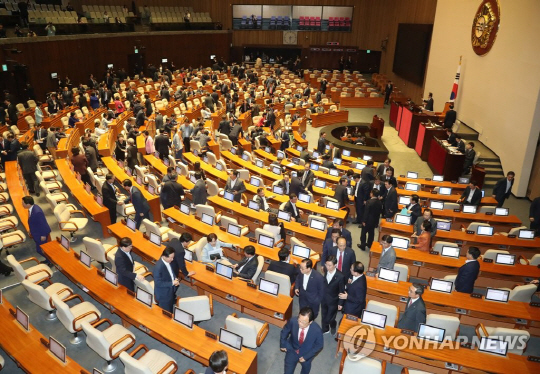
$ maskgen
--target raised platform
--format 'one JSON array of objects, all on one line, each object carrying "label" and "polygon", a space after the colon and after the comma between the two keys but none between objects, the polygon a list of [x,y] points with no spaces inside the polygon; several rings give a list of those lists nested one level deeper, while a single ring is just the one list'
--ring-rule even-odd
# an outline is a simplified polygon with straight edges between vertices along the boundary
[{"label": "raised platform", "polygon": [[381,97],[340,97],[340,107],[363,108],[384,108],[384,97],[380,96]]},{"label": "raised platform", "polygon": [[[389,151],[384,144],[381,139],[379,139],[368,137],[371,125],[368,123],[339,123],[324,127],[319,132],[327,132],[326,140],[342,150],[351,150],[351,157],[363,157],[364,155],[368,155],[372,157],[375,162],[383,162],[388,156]],[[340,136],[341,132],[346,127],[360,127],[360,132],[366,135],[366,146],[355,145],[341,140]]]}]

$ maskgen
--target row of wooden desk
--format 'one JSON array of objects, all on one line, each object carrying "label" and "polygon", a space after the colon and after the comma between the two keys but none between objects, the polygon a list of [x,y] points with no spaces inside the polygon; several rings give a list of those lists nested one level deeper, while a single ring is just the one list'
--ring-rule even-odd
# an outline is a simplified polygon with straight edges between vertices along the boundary
[{"label": "row of wooden desk", "polygon": [[[82,264],[75,256],[75,252],[65,250],[56,240],[41,246],[47,256],[65,276],[96,300],[122,319],[124,325],[129,324],[141,330],[157,340],[188,357],[207,366],[211,354],[216,350],[225,350],[229,358],[229,370],[233,372],[255,374],[257,370],[257,353],[244,347],[240,352],[221,344],[205,335],[205,330],[195,325],[190,329],[176,323],[157,306],[149,307],[144,305],[128,294],[123,286],[115,286],[106,281],[102,276],[98,275],[99,270],[94,267],[89,268]],[[197,270],[197,275],[203,279],[207,276],[218,276],[204,270],[204,265],[200,266],[189,264],[190,270]],[[140,254],[140,248],[146,244],[134,239],[134,246]],[[246,295],[255,290],[249,289],[244,285]],[[230,284],[228,288],[232,288]]]},{"label": "row of wooden desk", "polygon": [[[344,356],[348,353],[343,349],[345,341],[347,346],[364,347],[374,348],[369,357],[385,361],[400,366],[436,374],[465,373],[498,373],[502,374],[515,373],[533,373],[539,371],[539,364],[529,360],[524,356],[509,354],[505,357],[499,356],[460,346],[458,342],[445,343],[444,345],[426,341],[423,346],[407,346],[407,336],[403,341],[401,330],[392,326],[388,326],[384,329],[373,328],[360,322],[343,318],[338,329],[338,343],[337,352],[341,351]],[[457,370],[446,367],[447,362],[458,366]],[[394,349],[393,353],[384,348]]]},{"label": "row of wooden desk", "polygon": [[[485,236],[474,234],[468,234],[467,232],[459,230],[453,230],[449,231],[437,230],[436,234],[432,239],[434,244],[437,240],[454,242],[461,245],[461,255],[465,256],[470,246],[475,246],[484,252],[487,248],[509,250],[512,254],[521,255],[527,258],[532,257],[540,246],[540,238],[535,238],[531,240],[515,238],[510,238],[506,236],[498,234],[491,236]],[[380,223],[379,238],[385,234],[398,235],[409,237],[413,232],[413,226],[388,222],[382,219]]]},{"label": "row of wooden desk", "polygon": [[[292,298],[281,294],[275,297],[247,286],[245,282],[236,278],[228,280],[212,272],[206,270],[206,266],[200,262],[194,261],[190,263],[186,263],[188,270],[197,272],[192,277],[188,285],[197,290],[200,295],[211,294],[220,302],[234,309],[280,327],[284,325],[291,316],[292,310]],[[124,237],[130,237],[133,242],[133,251],[148,261],[154,263],[160,259],[165,245],[157,246],[146,239],[140,231],[133,231],[124,224],[120,222],[108,227],[111,233],[118,240]]]},{"label": "row of wooden desk", "polygon": [[[397,258],[397,262],[408,266],[410,277],[428,280],[431,278],[440,278],[452,274],[457,274],[458,269],[465,264],[466,257],[454,258],[423,252],[413,248],[409,248],[406,250],[394,247]],[[484,262],[479,258],[480,268],[480,273],[475,283],[475,287],[502,287],[511,288],[517,283],[524,283],[534,279],[540,279],[540,270],[537,266],[523,265],[519,261],[514,265],[506,265]],[[370,258],[369,267],[376,268],[379,262],[382,251],[381,243],[373,243],[370,252]]]}]

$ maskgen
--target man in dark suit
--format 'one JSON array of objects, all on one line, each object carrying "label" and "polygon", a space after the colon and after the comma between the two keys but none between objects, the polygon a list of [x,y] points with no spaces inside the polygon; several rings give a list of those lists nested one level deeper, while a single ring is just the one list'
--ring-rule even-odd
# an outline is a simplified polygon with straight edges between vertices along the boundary
[{"label": "man in dark suit", "polygon": [[426,309],[425,304],[421,296],[424,291],[424,286],[417,284],[413,284],[409,286],[408,294],[408,298],[405,310],[399,319],[397,326],[398,328],[418,332],[420,324],[426,324]]},{"label": "man in dark suit", "polygon": [[323,334],[330,332],[335,336],[337,323],[336,322],[336,317],[339,305],[343,305],[344,301],[339,299],[339,294],[344,293],[346,280],[342,273],[337,268],[337,258],[331,255],[326,258],[324,265],[324,273],[326,284],[324,295],[321,304],[321,314]]},{"label": "man in dark suit", "polygon": [[344,314],[353,315],[357,317],[361,317],[362,313],[366,306],[367,282],[364,274],[364,266],[361,262],[357,261],[350,266],[350,273],[351,275],[345,287],[345,291],[339,295],[339,298],[345,301],[343,307],[338,307]]},{"label": "man in dark suit", "polygon": [[208,195],[206,187],[206,182],[202,179],[202,175],[200,172],[196,172],[194,175],[196,182],[194,186],[190,191],[192,195],[193,203],[195,205],[202,204],[206,204]]},{"label": "man in dark suit", "polygon": [[177,277],[179,270],[175,261],[174,262],[175,250],[171,247],[167,246],[163,251],[160,260],[157,261],[154,267],[153,273],[154,285],[154,296],[159,306],[163,309],[172,313],[175,302],[176,294],[179,284],[179,280]]},{"label": "man in dark suit", "polygon": [[375,176],[374,173],[374,169],[373,167],[374,163],[372,160],[368,160],[366,165],[362,170],[361,174],[361,178],[364,182],[365,181],[369,182],[373,180]]},{"label": "man in dark suit", "polygon": [[466,187],[460,198],[456,201],[459,203],[478,206],[481,202],[482,196],[481,192],[477,185],[476,181],[471,180],[468,187]]},{"label": "man in dark suit", "polygon": [[[23,208],[28,210],[28,225],[31,237],[32,237],[36,245],[36,250],[41,256],[45,257],[42,248],[41,250],[41,245],[46,243],[46,242],[50,241],[50,237],[51,229],[42,210],[40,206],[34,204],[34,199],[30,196],[24,196],[22,199],[22,204]],[[49,263],[49,261],[47,260],[44,262]]]},{"label": "man in dark suit", "polygon": [[397,193],[395,189],[395,184],[388,180],[385,183],[385,187],[387,191],[386,196],[384,207],[384,218],[393,218],[398,209],[398,202]]},{"label": "man in dark suit", "polygon": [[310,168],[310,164],[306,162],[304,172],[301,177],[301,181],[306,190],[312,191],[312,186],[314,182],[315,176],[313,172]]},{"label": "man in dark suit", "polygon": [[365,202],[369,196],[369,183],[361,180],[360,174],[357,173],[352,176],[355,182],[354,190],[354,194],[353,192],[355,202],[356,214],[356,219],[353,223],[361,225],[363,217],[363,213],[365,206]]},{"label": "man in dark suit", "polygon": [[451,128],[447,128],[446,131],[448,138],[446,139],[449,145],[453,147],[456,147],[457,145],[456,136],[453,132]]},{"label": "man in dark suit", "polygon": [[326,132],[321,132],[320,137],[318,140],[317,151],[320,155],[323,155],[326,151]]},{"label": "man in dark suit", "polygon": [[[290,195],[291,192],[290,189],[291,184],[290,175],[288,172],[284,172],[286,173],[283,173],[283,179],[282,179],[276,184],[282,188],[285,195]],[[298,178],[298,182],[301,186],[301,183]],[[298,194],[299,190],[298,192],[293,192],[296,194]]]},{"label": "man in dark suit", "polygon": [[286,352],[285,361],[284,374],[293,374],[298,363],[302,366],[301,374],[309,374],[311,369],[312,359],[324,348],[324,343],[322,331],[318,324],[314,322],[316,317],[313,311],[310,307],[305,307],[300,309],[298,318],[291,318],[283,328],[280,335],[280,348],[282,352]]},{"label": "man in dark suit", "polygon": [[136,291],[135,290],[134,280],[136,279],[140,281],[145,280],[143,276],[134,272],[134,262],[131,251],[133,247],[132,240],[128,237],[123,237],[119,243],[119,249],[116,251],[115,258],[116,271],[118,275],[118,283],[123,286],[132,291]]},{"label": "man in dark suit", "polygon": [[457,150],[463,154],[465,153],[465,148],[466,146],[461,135],[457,134],[456,134],[455,138],[456,140],[456,144]]},{"label": "man in dark suit", "polygon": [[102,190],[103,204],[109,211],[110,219],[112,224],[116,223],[117,216],[116,211],[117,213],[117,205],[123,204],[123,202],[119,202],[116,195],[117,189],[115,185],[114,186],[115,180],[115,176],[110,173],[106,175],[106,179],[102,186]]},{"label": "man in dark suit", "polygon": [[371,191],[375,189],[379,191],[378,199],[383,203],[386,196],[386,188],[384,184],[381,180],[379,176],[377,175],[374,180],[369,183],[369,191]]},{"label": "man in dark suit", "polygon": [[192,240],[192,235],[186,232],[181,234],[180,239],[174,238],[168,242],[168,246],[173,248],[175,252],[174,260],[177,268],[181,271],[184,277],[190,277],[195,274],[195,271],[188,272],[185,262],[185,254]]},{"label": "man in dark suit", "polygon": [[22,171],[22,173],[27,185],[29,193],[36,193],[39,198],[39,194],[39,183],[35,173],[38,169],[37,170],[38,161],[38,157],[32,151],[28,150],[28,142],[21,142],[21,150],[17,156],[18,163]]},{"label": "man in dark suit", "polygon": [[339,182],[335,189],[334,197],[333,198],[337,200],[339,204],[340,209],[343,208],[347,207],[347,206],[349,202],[349,197],[347,188],[348,182],[347,178],[343,177],[342,177]]},{"label": "man in dark suit", "polygon": [[161,202],[165,210],[171,207],[177,206],[179,207],[182,202],[182,198],[185,194],[184,190],[181,184],[177,183],[178,176],[176,172],[171,172],[169,179],[162,187],[160,195]]},{"label": "man in dark suit", "polygon": [[46,149],[46,139],[48,131],[42,127],[42,123],[35,125],[34,138],[34,142],[38,144],[44,152]]},{"label": "man in dark suit", "polygon": [[327,231],[326,238],[326,239],[330,238],[333,231],[333,229],[338,229],[340,234],[339,236],[345,237],[346,241],[346,246],[348,247],[352,247],[352,239],[351,232],[343,226],[345,225],[345,224],[343,220],[339,219],[335,219],[332,224],[332,227],[329,227]]},{"label": "man in dark suit", "polygon": [[134,187],[130,179],[123,180],[123,186],[129,194],[129,197],[123,202],[127,204],[127,203],[131,202],[135,210],[136,220],[136,227],[138,230],[144,218],[151,220],[150,213],[150,207],[147,200],[138,188]]},{"label": "man in dark suit", "polygon": [[429,111],[433,111],[434,102],[433,98],[433,94],[430,92],[429,92],[427,100],[423,100],[424,104],[424,106],[425,110]]},{"label": "man in dark suit", "polygon": [[303,93],[303,97],[305,97],[309,98],[311,94],[311,90],[310,83],[307,83],[307,85]]},{"label": "man in dark suit", "polygon": [[206,96],[203,101],[206,108],[207,108],[212,112],[214,112],[214,101],[210,95],[210,93],[207,93]]},{"label": "man in dark suit", "polygon": [[161,160],[167,159],[169,155],[169,148],[171,144],[171,141],[166,132],[164,129],[159,129],[160,134],[155,138],[154,143],[155,150],[159,153],[159,156]]},{"label": "man in dark suit", "polygon": [[258,257],[255,252],[255,246],[249,245],[244,248],[244,253],[245,257],[238,263],[233,266],[235,275],[241,278],[248,279],[252,279],[255,274],[257,270],[258,264]]},{"label": "man in dark suit", "polygon": [[385,159],[384,163],[380,164],[377,168],[377,175],[382,179],[380,180],[384,180],[386,175],[386,170],[392,166],[390,166],[391,162],[391,160],[392,159],[389,158]]},{"label": "man in dark suit", "polygon": [[226,183],[225,188],[225,192],[231,192],[234,196],[234,201],[241,202],[242,193],[246,192],[246,188],[244,183],[239,177],[239,170],[233,170],[230,175]]},{"label": "man in dark suit", "polygon": [[450,104],[449,109],[445,115],[443,128],[449,128],[451,129],[455,122],[457,118],[457,114],[455,110],[454,109],[454,105],[452,104]]},{"label": "man in dark suit", "polygon": [[337,246],[333,248],[329,251],[329,256],[335,256],[337,261],[337,269],[341,271],[346,280],[350,275],[350,268],[352,264],[356,261],[356,254],[351,248],[347,246],[346,241],[344,237],[339,237],[337,240]]},{"label": "man in dark suit", "polygon": [[474,149],[475,145],[474,142],[468,142],[465,147],[465,160],[464,162],[462,174],[465,175],[470,174],[470,170],[473,165],[476,154],[475,150]]},{"label": "man in dark suit", "polygon": [[533,201],[530,206],[529,213],[530,229],[536,231],[536,236],[540,235],[539,234],[540,222],[540,197],[536,197]]},{"label": "man in dark suit", "polygon": [[470,246],[466,255],[466,260],[465,264],[460,267],[458,274],[455,280],[455,289],[457,292],[468,293],[472,293],[474,289],[474,284],[478,276],[480,269],[480,265],[477,259],[478,259],[481,254],[480,250],[476,247]]},{"label": "man in dark suit", "polygon": [[421,207],[419,204],[419,197],[416,193],[411,196],[411,203],[407,205],[406,209],[407,209],[408,214],[410,214],[411,218],[411,224],[414,225],[414,224],[420,215],[422,214]]},{"label": "man in dark suit", "polygon": [[[364,216],[362,225],[361,242],[358,246],[363,252],[367,247],[368,251],[370,249],[374,239],[374,231],[379,225],[381,215],[382,211],[382,204],[378,197],[379,191],[375,189],[371,191],[370,197],[372,197],[366,202],[366,206],[364,212]],[[366,234],[367,236],[367,243],[366,240]]]},{"label": "man in dark suit", "polygon": [[289,200],[285,205],[283,209],[286,212],[290,213],[291,217],[292,220],[298,222],[302,222],[302,220],[301,216],[303,215],[303,211],[297,207],[298,198],[296,194],[292,193],[291,193],[289,197]]},{"label": "man in dark suit", "polygon": [[497,207],[502,207],[504,203],[505,199],[506,199],[510,196],[512,188],[514,183],[515,173],[512,171],[508,172],[506,177],[498,181],[493,189],[492,196],[498,201]]},{"label": "man in dark suit", "polygon": [[293,285],[298,275],[298,271],[295,265],[289,263],[289,250],[282,248],[278,253],[279,261],[272,260],[268,266],[267,271],[271,271],[289,276],[291,284]]},{"label": "man in dark suit", "polygon": [[295,284],[295,293],[299,298],[300,309],[308,306],[312,309],[316,319],[319,312],[319,309],[322,297],[324,293],[324,277],[318,272],[313,269],[313,263],[311,259],[303,259],[299,266],[300,273],[297,277]]},{"label": "man in dark suit", "polygon": [[389,99],[391,94],[393,90],[393,85],[392,81],[388,81],[387,85],[385,87],[385,99],[384,103],[385,105],[389,104]]},{"label": "man in dark suit", "polygon": [[[294,176],[290,178],[290,183],[288,191],[288,195],[294,194],[298,195],[300,193],[308,193],[307,189],[306,189],[302,183],[301,179],[298,177],[294,177]],[[286,190],[284,187],[284,191],[286,192]]]},{"label": "man in dark suit", "polygon": [[127,165],[134,173],[135,166],[139,165],[138,158],[138,152],[134,139],[130,138],[127,140],[126,159]]},{"label": "man in dark suit", "polygon": [[321,90],[324,95],[325,93],[327,88],[328,82],[324,77],[321,81],[320,92]]}]

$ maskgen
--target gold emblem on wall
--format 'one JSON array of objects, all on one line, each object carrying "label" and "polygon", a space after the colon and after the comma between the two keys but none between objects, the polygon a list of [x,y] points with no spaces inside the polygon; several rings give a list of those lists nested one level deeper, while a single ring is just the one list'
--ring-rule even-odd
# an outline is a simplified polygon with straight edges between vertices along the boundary
[{"label": "gold emblem on wall", "polygon": [[487,54],[493,46],[499,26],[500,20],[500,10],[498,0],[484,0],[479,7],[473,21],[471,39],[472,47],[476,54],[481,56]]}]

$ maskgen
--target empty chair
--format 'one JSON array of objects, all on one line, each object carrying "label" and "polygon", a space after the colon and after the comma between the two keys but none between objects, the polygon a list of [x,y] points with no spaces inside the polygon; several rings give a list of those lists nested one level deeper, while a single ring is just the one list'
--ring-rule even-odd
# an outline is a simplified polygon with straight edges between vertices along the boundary
[{"label": "empty chair", "polygon": [[104,268],[106,263],[109,262],[109,259],[112,255],[113,259],[118,247],[118,245],[103,244],[101,241],[88,237],[83,237],[83,244],[85,245],[86,253],[94,260],[101,264],[101,267]]},{"label": "empty chair", "polygon": [[233,146],[233,142],[228,139],[221,139],[221,148],[220,146],[221,151],[230,151],[230,150]]},{"label": "empty chair", "polygon": [[498,254],[508,254],[511,252],[504,250],[492,249],[488,249],[482,256],[483,259],[489,259],[493,261],[495,261]]},{"label": "empty chair", "polygon": [[74,294],[71,288],[61,283],[54,283],[45,288],[26,279],[21,282],[28,294],[28,299],[37,305],[49,312],[47,319],[49,320],[53,320],[57,319],[55,312],[55,308],[52,302],[51,295],[56,294],[63,300]]},{"label": "empty chair", "polygon": [[177,307],[182,310],[191,314],[194,316],[194,322],[209,320],[213,315],[213,304],[212,295],[207,296],[198,296],[182,298],[177,298]]},{"label": "empty chair", "polygon": [[479,209],[479,213],[494,213],[496,208],[496,206],[480,206]]},{"label": "empty chair", "polygon": [[458,276],[453,274],[451,275],[444,276],[443,280],[450,281],[452,282],[452,286],[451,291],[453,292],[455,289],[455,281],[457,277]]},{"label": "empty chair", "polygon": [[529,228],[526,226],[520,226],[518,227],[511,228],[509,232],[507,233],[501,232],[500,234],[505,236],[512,235],[518,235],[520,230],[525,230]]},{"label": "empty chair", "polygon": [[537,285],[533,284],[529,284],[525,285],[516,285],[513,289],[505,288],[501,288],[501,289],[510,291],[509,297],[509,301],[514,301],[521,302],[530,303],[533,295],[537,290]]},{"label": "empty chair", "polygon": [[530,260],[522,257],[520,260],[521,264],[528,265],[536,266],[540,265],[540,254],[535,254]]},{"label": "empty chair", "polygon": [[460,204],[456,203],[444,202],[443,205],[443,209],[447,210],[451,210],[458,209],[460,208]]},{"label": "empty chair", "polygon": [[[70,210],[65,203],[60,203],[55,207],[53,212],[55,216],[58,221],[59,227],[61,231],[67,231],[70,233],[72,242],[77,240],[74,236],[75,232],[85,228],[88,223],[88,220],[84,212],[80,210]],[[75,218],[71,216],[78,213],[82,214],[84,218]]]},{"label": "empty chair", "polygon": [[43,174],[38,171],[35,172],[35,173],[40,185],[43,184],[46,186],[47,190],[53,191],[57,191],[62,189],[62,184],[56,180],[55,179],[51,180],[46,180],[43,176]]},{"label": "empty chair", "polygon": [[6,216],[8,217],[4,217],[0,218],[0,233],[1,233],[8,230],[13,230],[17,227],[19,222],[18,221],[17,217],[13,216]]},{"label": "empty chair", "polygon": [[409,269],[407,265],[395,263],[393,271],[399,271],[400,274],[399,275],[398,281],[401,282],[407,282],[409,279]]},{"label": "empty chair", "polygon": [[218,183],[212,180],[208,179],[206,180],[207,188],[207,192],[209,197],[218,195],[219,194],[221,189],[219,188]]},{"label": "empty chair", "polygon": [[[117,365],[114,361],[121,353],[131,348],[135,345],[135,335],[120,324],[113,324],[109,319],[103,319],[94,325],[92,325],[87,321],[81,322],[81,326],[87,337],[86,341],[88,346],[106,361],[106,365],[101,369],[105,372],[111,372],[115,370]],[[97,327],[105,322],[109,324],[109,327],[102,331],[98,330]]]},{"label": "empty chair", "polygon": [[456,336],[458,335],[460,322],[459,318],[452,316],[437,314],[428,314],[426,320],[426,325],[427,325],[443,329],[445,329],[445,338],[449,337],[451,340],[455,340]]},{"label": "empty chair", "polygon": [[[490,225],[486,223],[480,222],[471,222],[466,229],[466,231],[472,231],[476,232],[479,226],[484,226],[489,227]],[[464,228],[463,230],[465,230]]]},{"label": "empty chair", "polygon": [[[124,363],[126,373],[135,374],[168,374],[175,373],[178,368],[176,361],[168,355],[160,351],[153,349],[149,349],[144,345],[140,345],[129,354],[124,351],[120,353],[119,358]],[[140,358],[136,359],[135,356],[141,349],[145,351]]]},{"label": "empty chair", "polygon": [[[526,348],[527,343],[530,338],[530,333],[526,330],[501,327],[493,327],[485,326],[481,323],[476,326],[476,334],[478,338],[487,337],[500,340],[507,341],[508,343],[508,353],[519,355],[522,355]],[[517,344],[511,342],[521,342]],[[519,344],[523,341],[523,345]],[[524,339],[519,337],[526,337]]]},{"label": "empty chair", "polygon": [[[21,282],[25,279],[33,283],[39,284],[46,279],[50,279],[53,275],[53,272],[50,267],[45,264],[42,264],[34,257],[29,258],[22,261],[18,262],[13,255],[8,255],[6,258],[9,264],[13,269],[16,277],[19,282]],[[37,265],[25,269],[20,265],[29,261],[34,261]]]},{"label": "empty chair", "polygon": [[387,319],[386,320],[386,325],[394,327],[395,326],[399,316],[399,308],[393,305],[380,302],[373,300],[369,300],[365,310],[381,314],[386,315]]},{"label": "empty chair", "polygon": [[232,218],[227,216],[221,215],[220,219],[220,223],[221,227],[224,227],[227,231],[229,224],[232,224],[240,227],[241,229],[241,236],[246,236],[249,232],[249,228],[247,225],[241,226],[235,218]]},{"label": "empty chair", "polygon": [[202,204],[197,204],[195,207],[196,211],[195,215],[199,218],[202,218],[203,213],[211,216],[214,217],[214,222],[220,221],[219,220],[220,215],[221,217],[221,213],[218,213],[216,219],[216,214],[213,206]]},{"label": "empty chair", "polygon": [[169,240],[168,235],[167,233],[173,229],[166,227],[162,227],[159,223],[155,222],[153,222],[147,219],[143,219],[142,223],[145,227],[147,237],[148,235],[149,237],[151,232],[157,235],[161,238],[162,242],[167,241]]},{"label": "empty chair", "polygon": [[380,361],[368,357],[364,357],[359,360],[354,361],[350,359],[348,354],[343,353],[342,355],[339,374],[356,374],[360,373],[365,374],[381,374],[385,373],[386,365],[385,361]]},{"label": "empty chair", "polygon": [[439,253],[441,253],[443,247],[452,247],[459,248],[459,247],[456,243],[452,242],[441,241],[437,241],[433,246],[432,251]]},{"label": "empty chair", "polygon": [[290,276],[279,273],[271,271],[266,271],[264,275],[264,279],[278,284],[279,288],[278,293],[288,296],[293,297],[293,287],[291,284]]},{"label": "empty chair", "polygon": [[238,318],[236,312],[231,315],[227,316],[225,328],[226,330],[241,336],[243,338],[242,345],[246,347],[254,349],[260,346],[266,337],[269,331],[269,327],[267,322],[263,323],[247,318]]},{"label": "empty chair", "polygon": [[[53,303],[57,310],[57,316],[62,324],[73,336],[70,340],[70,344],[79,344],[83,341],[77,334],[82,330],[81,323],[86,322],[93,323],[97,321],[101,318],[101,312],[90,302],[85,302],[80,295],[74,294],[64,300],[61,299],[59,295],[53,294],[51,296]],[[79,299],[80,303],[72,307],[70,307],[65,303],[75,298]]]}]

